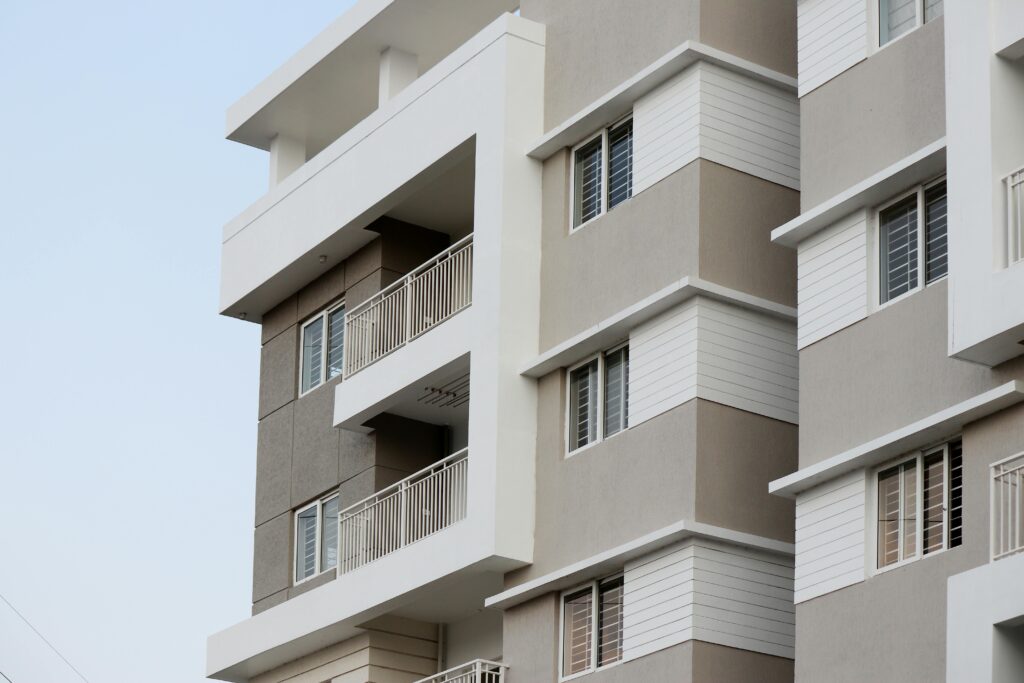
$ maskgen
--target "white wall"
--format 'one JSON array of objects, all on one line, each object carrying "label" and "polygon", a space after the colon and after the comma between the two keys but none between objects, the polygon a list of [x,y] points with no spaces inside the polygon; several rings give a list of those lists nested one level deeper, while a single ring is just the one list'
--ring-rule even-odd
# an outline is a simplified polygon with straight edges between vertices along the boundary
[{"label": "white wall", "polygon": [[800,243],[798,250],[798,345],[801,349],[866,317],[869,291],[867,276],[868,270],[867,210],[862,210],[849,215]]},{"label": "white wall", "polygon": [[793,423],[798,422],[798,366],[795,328],[792,323],[730,304],[703,297],[695,297],[640,325],[630,332],[629,416],[632,427],[697,397]]},{"label": "white wall", "polygon": [[793,658],[794,620],[792,567],[789,559],[715,541],[700,539],[677,543],[626,564],[624,573],[623,640],[624,660],[640,657],[688,640],[698,640],[784,657]]},{"label": "white wall", "polygon": [[950,264],[949,287],[950,313],[949,354],[992,365],[1005,361],[1024,350],[1018,343],[1024,336],[1024,263],[1006,267],[1006,209],[1002,178],[1024,164],[1024,128],[1020,124],[1020,113],[1024,107],[1024,64],[1003,59],[993,52],[991,2],[950,2],[946,4],[946,86]]},{"label": "white wall", "polygon": [[798,66],[799,96],[802,97],[867,57],[868,45],[868,23],[869,2],[865,0],[798,0]]},{"label": "white wall", "polygon": [[699,157],[799,190],[799,106],[795,96],[779,88],[708,62],[697,62],[638,100],[634,105],[634,192],[641,192]]},{"label": "white wall", "polygon": [[[1019,629],[1024,628],[1024,583],[1020,579],[1024,574],[1024,553],[983,565],[950,577],[947,588],[947,608],[946,683],[961,683],[965,681],[991,681],[995,683],[1014,683],[1024,680],[1024,662],[1019,648],[1022,644]],[[1018,629],[1017,633],[996,630],[1010,626]]]},{"label": "white wall", "polygon": [[795,602],[799,603],[865,580],[866,530],[866,483],[864,470],[859,470],[799,493],[796,502],[796,541]]}]

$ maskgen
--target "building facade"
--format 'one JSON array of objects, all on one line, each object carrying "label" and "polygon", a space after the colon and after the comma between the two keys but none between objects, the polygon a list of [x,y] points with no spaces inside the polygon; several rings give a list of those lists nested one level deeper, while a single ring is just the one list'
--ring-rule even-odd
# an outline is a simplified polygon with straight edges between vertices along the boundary
[{"label": "building facade", "polygon": [[774,493],[796,499],[796,681],[1024,681],[1024,560],[1020,522],[1024,440],[1024,295],[1024,272],[1021,268],[1018,172],[1024,161],[1020,112],[1024,110],[1023,3],[1012,1],[915,1],[799,0],[798,11],[802,183],[800,216],[774,230],[773,241],[796,249],[798,261],[798,338],[801,394],[799,470],[770,484]]},{"label": "building facade", "polygon": [[1024,289],[1021,279],[1024,134],[1018,128],[1024,3],[914,0],[361,0],[227,111],[227,138],[269,152],[269,192],[223,228],[221,313],[262,327],[251,617],[208,638],[207,674],[220,680],[266,683],[522,683],[676,681],[924,681],[1011,680],[1024,657],[1022,589],[1008,578],[1023,561],[1019,453],[1024,450]]}]

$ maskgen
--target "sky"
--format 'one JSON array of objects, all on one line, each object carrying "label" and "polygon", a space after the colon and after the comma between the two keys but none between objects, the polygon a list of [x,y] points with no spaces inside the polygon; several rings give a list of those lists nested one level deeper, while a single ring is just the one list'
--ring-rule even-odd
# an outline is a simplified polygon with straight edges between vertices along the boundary
[{"label": "sky", "polygon": [[[247,618],[250,609],[259,326],[217,316],[220,235],[222,226],[267,190],[267,153],[224,140],[224,110],[352,4],[352,0],[167,0],[76,1],[0,0],[0,519],[0,592],[93,683],[191,683],[203,680],[206,635]],[[61,683],[81,680],[0,601],[0,671],[13,683]]]}]

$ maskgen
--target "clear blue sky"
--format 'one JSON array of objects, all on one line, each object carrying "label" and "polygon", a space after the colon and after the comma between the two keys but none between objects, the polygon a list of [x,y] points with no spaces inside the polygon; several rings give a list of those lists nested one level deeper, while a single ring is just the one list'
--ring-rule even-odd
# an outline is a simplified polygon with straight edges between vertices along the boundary
[{"label": "clear blue sky", "polygon": [[[0,447],[0,590],[94,683],[189,683],[203,680],[206,635],[249,616],[258,363],[258,326],[216,316],[221,226],[266,190],[266,154],[223,140],[224,110],[351,4],[351,0],[287,2],[259,0],[75,1],[4,0],[0,14]],[[0,603],[0,669],[15,683],[69,682],[79,680]]]}]

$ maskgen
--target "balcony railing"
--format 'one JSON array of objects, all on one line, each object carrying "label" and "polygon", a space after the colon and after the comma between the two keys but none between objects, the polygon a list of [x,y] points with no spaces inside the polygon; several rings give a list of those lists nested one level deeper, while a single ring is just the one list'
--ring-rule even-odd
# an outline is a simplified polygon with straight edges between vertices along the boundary
[{"label": "balcony railing", "polygon": [[992,529],[993,559],[999,559],[1019,552],[1024,551],[1024,488],[1024,455],[993,466],[993,485],[992,490],[993,502]]},{"label": "balcony railing", "polygon": [[473,235],[470,234],[368,300],[350,310],[345,321],[345,344],[344,375],[349,376],[374,363],[446,320],[471,304],[472,294]]},{"label": "balcony railing", "polygon": [[465,518],[467,506],[468,449],[464,449],[339,512],[340,540],[339,574],[346,573],[376,560],[448,527]]},{"label": "balcony railing", "polygon": [[415,682],[418,683],[504,683],[504,674],[508,667],[499,663],[483,660],[477,660]]}]

